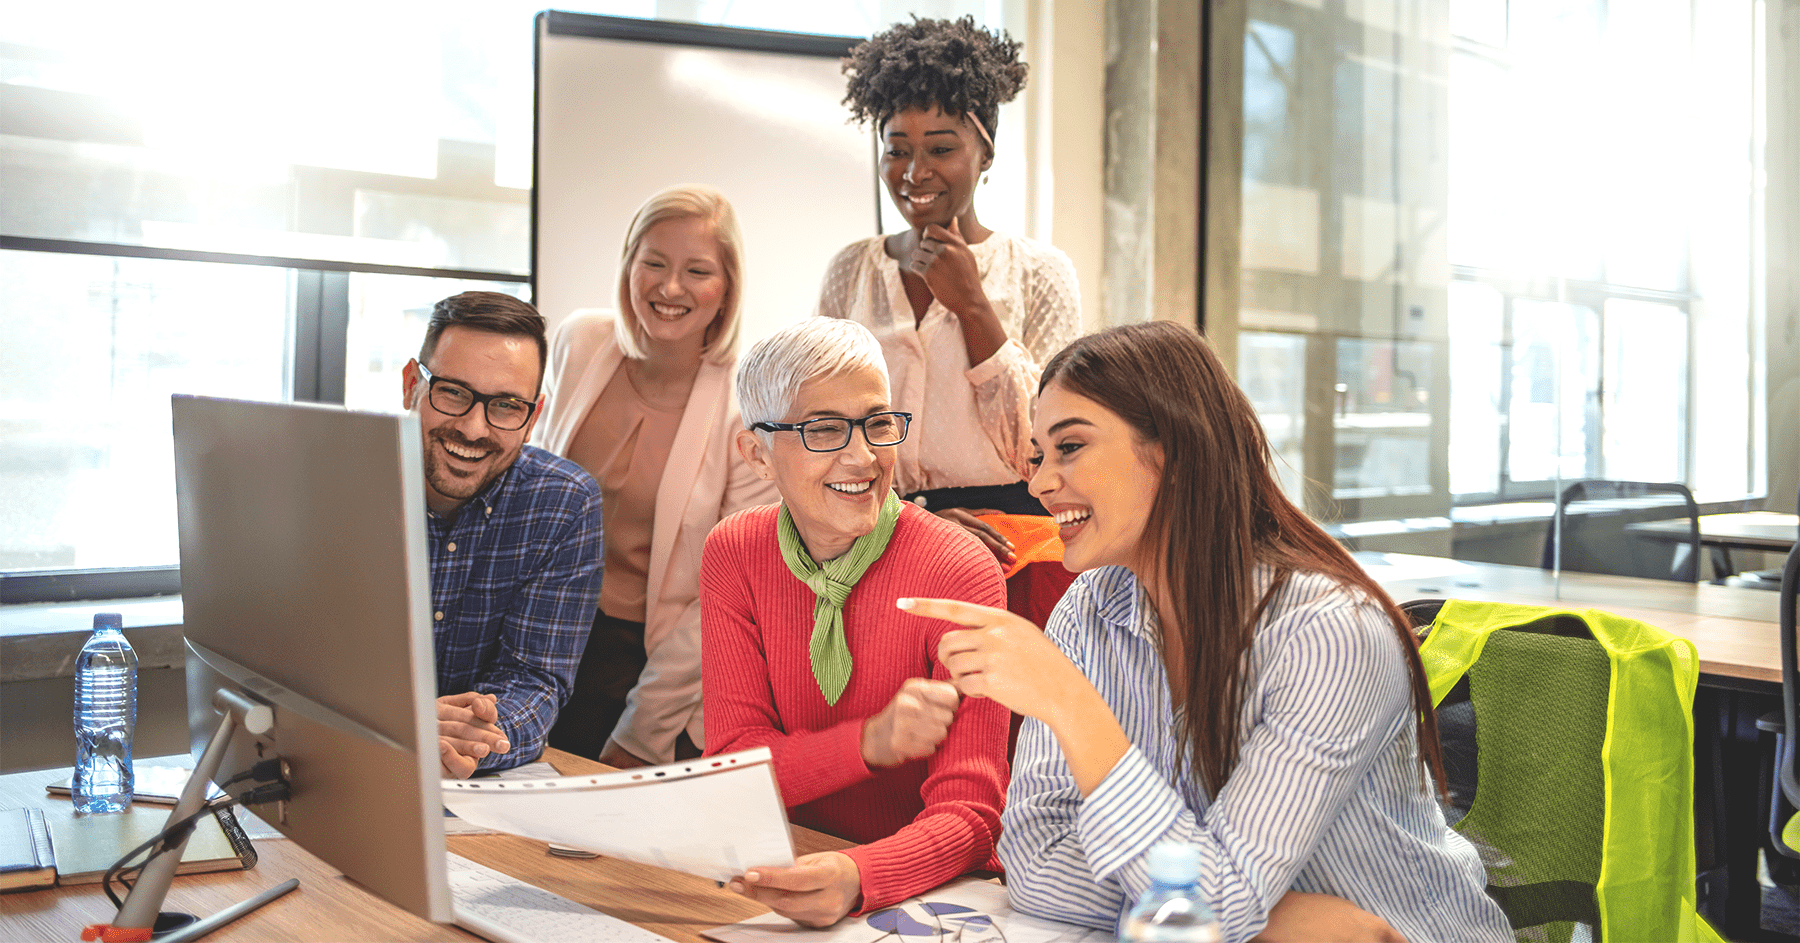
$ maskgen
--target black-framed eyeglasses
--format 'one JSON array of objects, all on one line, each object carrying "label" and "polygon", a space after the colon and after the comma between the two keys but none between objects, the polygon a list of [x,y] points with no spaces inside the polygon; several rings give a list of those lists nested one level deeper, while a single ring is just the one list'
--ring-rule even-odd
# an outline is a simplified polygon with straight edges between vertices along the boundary
[{"label": "black-framed eyeglasses", "polygon": [[503,394],[481,394],[453,381],[436,377],[421,363],[417,368],[428,386],[428,399],[433,408],[447,416],[458,417],[465,415],[477,404],[483,404],[486,421],[492,428],[503,431],[515,431],[521,429],[532,418],[538,403]]},{"label": "black-framed eyeglasses", "polygon": [[833,452],[845,448],[851,440],[852,429],[861,427],[866,443],[873,447],[894,447],[905,440],[912,420],[912,413],[893,411],[876,412],[861,419],[826,417],[797,423],[761,422],[753,424],[752,429],[771,431],[795,431],[800,433],[802,443],[807,450],[815,452]]}]

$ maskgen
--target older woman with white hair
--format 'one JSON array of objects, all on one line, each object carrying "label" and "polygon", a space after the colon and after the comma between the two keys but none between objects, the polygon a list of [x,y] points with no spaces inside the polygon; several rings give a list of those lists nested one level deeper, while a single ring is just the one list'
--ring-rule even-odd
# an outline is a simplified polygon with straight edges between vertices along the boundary
[{"label": "older woman with white hair", "polygon": [[605,528],[604,575],[599,606],[570,699],[549,736],[550,745],[623,767],[697,756],[705,741],[700,690],[698,559],[705,536],[720,519],[737,510],[775,500],[774,489],[744,466],[732,443],[741,423],[732,387],[743,286],[740,231],[731,204],[715,189],[691,185],[666,189],[647,200],[631,221],[621,255],[616,311],[579,312],[558,327],[550,354],[550,405],[541,426],[545,447],[584,466],[601,485]]},{"label": "older woman with white hair", "polygon": [[787,328],[756,344],[738,367],[737,386],[744,424],[736,443],[748,466],[779,489],[781,505],[751,509],[723,520],[706,541],[701,571],[704,691],[709,754],[769,746],[791,821],[857,842],[847,850],[802,856],[793,867],[751,867],[731,887],[806,925],[825,926],[845,915],[891,905],[971,870],[997,868],[993,855],[1007,780],[1007,711],[990,700],[960,700],[935,652],[947,627],[895,610],[897,598],[942,594],[990,606],[1004,606],[1006,592],[997,560],[964,529],[899,498],[893,492],[895,449],[908,435],[911,416],[892,409],[883,354],[872,333],[851,321],[815,317]]}]

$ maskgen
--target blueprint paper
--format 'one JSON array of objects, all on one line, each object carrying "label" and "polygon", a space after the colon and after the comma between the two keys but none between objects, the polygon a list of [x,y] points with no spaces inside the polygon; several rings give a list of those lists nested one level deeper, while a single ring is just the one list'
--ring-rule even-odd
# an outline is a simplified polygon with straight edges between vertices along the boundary
[{"label": "blueprint paper", "polygon": [[667,765],[600,774],[517,781],[444,780],[443,803],[450,812],[473,825],[723,881],[756,866],[790,866],[795,862],[785,808],[774,780],[769,749],[759,749]]},{"label": "blueprint paper", "polygon": [[765,914],[746,921],[703,931],[702,935],[719,943],[888,943],[1096,943],[1115,939],[1111,932],[1052,921],[1013,912],[1003,886],[967,875],[894,906],[857,917],[847,917],[824,929],[804,928],[776,914]]}]

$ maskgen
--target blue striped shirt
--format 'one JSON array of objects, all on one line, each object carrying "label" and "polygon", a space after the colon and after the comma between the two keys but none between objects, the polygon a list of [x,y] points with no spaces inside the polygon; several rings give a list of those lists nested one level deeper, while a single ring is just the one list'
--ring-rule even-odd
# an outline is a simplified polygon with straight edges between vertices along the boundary
[{"label": "blue striped shirt", "polygon": [[[1156,637],[1156,616],[1134,575],[1122,567],[1089,571],[1074,583],[1049,620],[1045,633],[1081,668],[1110,706],[1133,746],[1085,801],[1049,728],[1029,718],[1021,730],[999,846],[1013,905],[1022,912],[1109,930],[1148,885],[1146,852],[1156,842],[1171,840],[1193,844],[1201,851],[1201,885],[1228,941],[1246,941],[1264,928],[1270,908],[1289,890],[1339,895],[1384,920],[1411,941],[1512,940],[1507,918],[1484,891],[1485,873],[1475,848],[1447,827],[1440,808],[1421,778],[1409,679],[1399,641],[1380,606],[1322,574],[1295,573],[1266,608],[1250,651],[1237,765],[1216,802],[1209,798],[1175,736],[1175,716]],[[1259,566],[1256,590],[1265,591],[1273,573]]]},{"label": "blue striped shirt", "polygon": [[461,508],[453,520],[427,515],[438,694],[473,692],[496,694],[500,726],[510,742],[511,751],[482,758],[478,769],[504,769],[536,759],[570,691],[597,609],[602,577],[602,501],[597,483],[580,465],[527,445],[510,469]]}]

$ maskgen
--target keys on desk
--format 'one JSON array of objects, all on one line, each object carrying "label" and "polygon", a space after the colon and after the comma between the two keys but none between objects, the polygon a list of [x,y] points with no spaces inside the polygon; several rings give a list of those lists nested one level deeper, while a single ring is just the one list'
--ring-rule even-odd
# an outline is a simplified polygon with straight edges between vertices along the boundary
[{"label": "keys on desk", "polygon": [[588,940],[603,943],[670,943],[666,938],[450,852],[447,856],[447,873],[457,925],[497,943],[581,943]]}]

